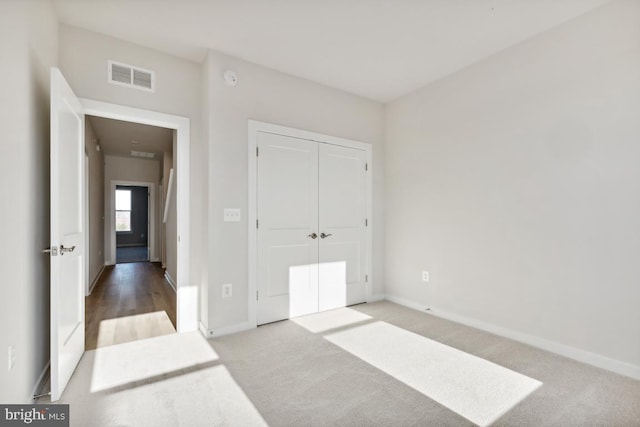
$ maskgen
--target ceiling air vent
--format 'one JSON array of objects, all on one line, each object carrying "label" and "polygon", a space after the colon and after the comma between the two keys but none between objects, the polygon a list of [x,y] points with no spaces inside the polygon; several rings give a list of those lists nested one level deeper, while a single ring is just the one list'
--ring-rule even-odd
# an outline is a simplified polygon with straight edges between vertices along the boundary
[{"label": "ceiling air vent", "polygon": [[153,92],[155,80],[153,71],[147,70],[134,66],[109,60],[108,63],[108,82],[117,85],[130,87],[147,91]]},{"label": "ceiling air vent", "polygon": [[148,152],[136,151],[133,150],[130,152],[131,156],[135,157],[150,158],[154,158],[156,154]]}]

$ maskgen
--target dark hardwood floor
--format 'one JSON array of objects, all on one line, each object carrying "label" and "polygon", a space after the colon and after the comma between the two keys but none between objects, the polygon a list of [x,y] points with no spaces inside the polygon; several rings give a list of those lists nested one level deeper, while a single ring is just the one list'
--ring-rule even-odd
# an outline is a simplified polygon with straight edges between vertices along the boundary
[{"label": "dark hardwood floor", "polygon": [[114,266],[106,266],[91,295],[85,298],[85,349],[89,350],[109,345],[175,332],[176,320],[176,294],[164,277],[164,272],[159,263],[142,262],[136,263],[118,264]]}]

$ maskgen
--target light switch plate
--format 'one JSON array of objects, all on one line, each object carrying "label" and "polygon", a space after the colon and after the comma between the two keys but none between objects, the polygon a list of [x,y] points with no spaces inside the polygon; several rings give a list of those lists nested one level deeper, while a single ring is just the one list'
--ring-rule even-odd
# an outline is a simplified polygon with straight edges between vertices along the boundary
[{"label": "light switch plate", "polygon": [[230,209],[232,208],[228,208],[224,209],[224,221],[227,222],[240,222],[241,218],[241,210],[236,208]]}]

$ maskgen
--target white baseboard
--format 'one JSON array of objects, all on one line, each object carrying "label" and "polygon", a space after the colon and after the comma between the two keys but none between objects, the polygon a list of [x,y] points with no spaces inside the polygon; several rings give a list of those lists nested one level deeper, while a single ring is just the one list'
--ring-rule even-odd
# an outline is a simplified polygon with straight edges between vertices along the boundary
[{"label": "white baseboard", "polygon": [[488,332],[572,359],[584,363],[636,379],[640,379],[640,367],[629,363],[609,358],[605,356],[542,338],[461,315],[445,310],[434,307],[427,307],[412,301],[390,295],[386,295],[387,300],[407,307],[468,326]]},{"label": "white baseboard", "polygon": [[106,264],[102,265],[102,266],[97,274],[91,283],[89,289],[89,296],[92,293],[96,285],[104,271]]},{"label": "white baseboard", "polygon": [[236,333],[241,332],[248,330],[255,329],[256,326],[247,321],[242,323],[237,324],[223,327],[206,330],[207,333],[206,338],[215,338]]},{"label": "white baseboard", "polygon": [[199,330],[200,332],[206,339],[213,338],[213,331],[209,329],[200,321],[199,324]]},{"label": "white baseboard", "polygon": [[368,303],[380,301],[385,300],[386,298],[384,294],[374,294],[376,295],[371,295],[367,300]]},{"label": "white baseboard", "polygon": [[176,287],[176,285],[170,274],[169,275],[168,271],[165,271],[164,277],[168,282],[175,292],[177,292]]},{"label": "white baseboard", "polygon": [[38,394],[42,387],[46,381],[46,375],[49,370],[50,366],[50,360],[45,366],[38,378],[35,384],[31,394],[27,399],[25,403],[28,404],[33,404],[34,402],[33,397]]},{"label": "white baseboard", "polygon": [[[255,327],[257,326],[249,321],[233,325],[221,327],[219,328],[209,329],[200,321],[199,326],[200,331],[204,337],[208,339],[232,334],[249,330],[257,328]],[[368,298],[367,302],[372,302],[381,301],[386,299],[386,295],[382,294],[376,294]]]},{"label": "white baseboard", "polygon": [[391,302],[416,310],[424,312],[427,312],[426,307],[423,306],[412,301],[390,295],[385,295],[385,299]]},{"label": "white baseboard", "polygon": [[155,258],[150,258],[150,262],[160,262],[160,258],[154,257]]}]

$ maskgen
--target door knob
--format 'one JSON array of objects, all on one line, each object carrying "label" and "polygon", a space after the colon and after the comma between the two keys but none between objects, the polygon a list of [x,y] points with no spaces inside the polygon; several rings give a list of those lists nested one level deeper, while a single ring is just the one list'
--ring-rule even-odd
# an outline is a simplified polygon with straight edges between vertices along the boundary
[{"label": "door knob", "polygon": [[332,234],[331,233],[327,234],[326,235],[323,231],[320,235],[320,236],[322,239],[332,236]]},{"label": "door knob", "polygon": [[307,236],[313,239],[316,239],[317,238],[317,234],[315,232],[310,234]]},{"label": "door knob", "polygon": [[60,248],[60,252],[61,256],[65,254],[66,253],[70,253],[74,251],[76,247],[75,245],[69,248],[65,248],[64,245],[61,245]]}]

